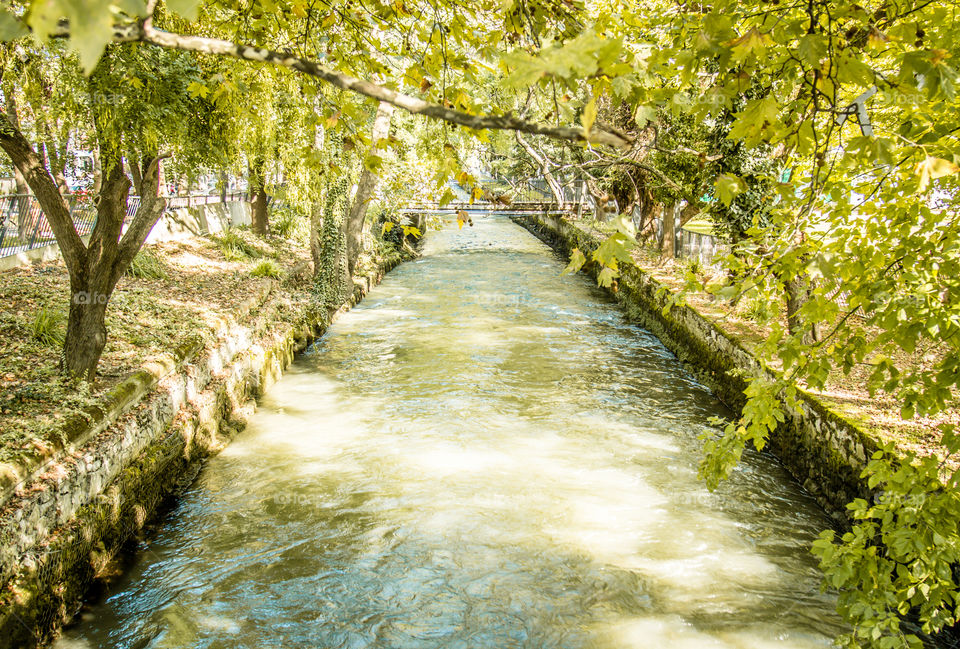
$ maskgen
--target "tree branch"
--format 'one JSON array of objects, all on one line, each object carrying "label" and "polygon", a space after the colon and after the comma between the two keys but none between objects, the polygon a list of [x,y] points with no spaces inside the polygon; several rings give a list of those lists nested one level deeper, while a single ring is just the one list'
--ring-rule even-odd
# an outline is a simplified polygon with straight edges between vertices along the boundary
[{"label": "tree branch", "polygon": [[[585,135],[582,128],[556,127],[524,121],[511,115],[493,116],[475,115],[443,107],[391,89],[332,70],[314,61],[284,53],[219,39],[178,34],[155,29],[148,19],[132,24],[114,26],[113,42],[138,42],[165,48],[228,57],[280,66],[304,73],[342,89],[393,105],[410,113],[444,121],[476,130],[509,130],[541,135],[560,140],[608,145],[626,149],[633,144],[628,136],[595,129]],[[69,25],[63,20],[53,35],[57,37],[69,37]]]},{"label": "tree branch", "polygon": [[115,267],[118,276],[124,272],[139,251],[154,226],[165,211],[167,203],[166,199],[159,196],[159,166],[162,159],[170,157],[170,154],[161,154],[151,160],[144,171],[142,180],[141,201],[131,223],[119,242],[119,249]]}]

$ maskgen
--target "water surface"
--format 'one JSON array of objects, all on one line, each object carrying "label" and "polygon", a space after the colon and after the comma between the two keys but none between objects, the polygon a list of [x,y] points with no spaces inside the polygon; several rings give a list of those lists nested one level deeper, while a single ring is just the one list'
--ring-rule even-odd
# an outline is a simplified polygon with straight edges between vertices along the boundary
[{"label": "water surface", "polygon": [[423,259],[402,265],[295,363],[267,396],[246,431],[208,465],[102,602],[90,606],[59,643],[61,647],[548,648],[823,648],[841,631],[831,595],[822,595],[809,544],[830,522],[772,458],[750,453],[733,480],[711,495],[695,477],[701,436],[710,417],[728,413],[653,336],[635,327],[584,277],[560,277],[561,261],[532,236],[502,216],[475,218],[476,227],[430,233]]}]

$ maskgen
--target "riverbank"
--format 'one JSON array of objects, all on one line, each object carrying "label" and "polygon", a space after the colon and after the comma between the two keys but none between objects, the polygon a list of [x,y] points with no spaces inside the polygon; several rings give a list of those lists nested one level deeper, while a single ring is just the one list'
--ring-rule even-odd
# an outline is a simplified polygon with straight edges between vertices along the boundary
[{"label": "riverbank", "polygon": [[[940,425],[947,424],[960,425],[960,406],[955,405],[934,416],[918,416],[905,421],[900,415],[901,401],[883,390],[870,394],[869,379],[874,367],[867,363],[861,363],[854,366],[848,375],[838,368],[829,374],[823,390],[802,386],[830,407],[851,420],[882,444],[894,444],[897,448],[913,452],[920,456],[935,455],[942,458],[947,454],[940,444]],[[735,306],[726,301],[717,299],[705,289],[712,282],[722,280],[717,269],[683,259],[661,260],[658,250],[642,245],[632,251],[634,261],[638,267],[676,294],[682,292],[684,301],[742,343],[748,350],[755,351],[766,340],[774,321],[785,329],[787,325],[782,306],[748,294]],[[932,363],[951,351],[947,345],[940,348],[918,346],[913,352],[890,348],[885,352],[899,367],[918,368]],[[590,228],[599,236],[606,236],[602,230]]]},{"label": "riverbank", "polygon": [[[736,413],[744,406],[745,376],[762,371],[759,362],[751,350],[734,334],[723,329],[714,319],[704,316],[691,304],[673,304],[674,291],[638,265],[623,263],[617,286],[607,290],[623,306],[629,317],[654,334],[680,359],[691,372]],[[846,505],[856,497],[869,498],[870,490],[860,475],[870,455],[878,449],[878,439],[813,394],[801,393],[798,408],[787,411],[787,419],[771,437],[769,447],[794,477],[843,528],[848,524]],[[531,215],[514,219],[564,256],[578,247],[587,257],[606,237],[580,223],[553,216]],[[584,272],[596,274],[596,265],[587,265]]]},{"label": "riverbank", "polygon": [[[98,381],[89,387],[62,379],[58,373],[59,348],[66,311],[67,277],[60,261],[0,273],[0,297],[9,307],[2,312],[0,432],[2,507],[0,511],[0,612],[0,648],[37,645],[72,615],[86,590],[121,545],[144,526],[165,498],[191,480],[205,457],[220,450],[243,425],[257,398],[277,379],[296,353],[324,332],[330,316],[314,307],[309,248],[305,236],[257,238],[240,228],[219,234],[151,245],[141,251],[132,273],[121,280],[107,313],[108,340]],[[390,245],[379,241],[361,265],[345,309],[353,305],[389,270],[405,258]]]},{"label": "riverbank", "polygon": [[746,453],[743,470],[712,494],[696,476],[700,434],[710,430],[708,418],[727,411],[702,385],[696,384],[654,337],[638,330],[586,277],[561,276],[562,265],[546,247],[502,216],[474,216],[474,225],[431,231],[421,260],[402,265],[359,307],[340,320],[273,386],[244,431],[204,469],[129,567],[65,634],[60,647],[156,646],[237,648],[378,646],[389,647],[780,647],[822,649],[844,630],[831,592],[823,593],[810,544],[830,521],[769,454]]}]

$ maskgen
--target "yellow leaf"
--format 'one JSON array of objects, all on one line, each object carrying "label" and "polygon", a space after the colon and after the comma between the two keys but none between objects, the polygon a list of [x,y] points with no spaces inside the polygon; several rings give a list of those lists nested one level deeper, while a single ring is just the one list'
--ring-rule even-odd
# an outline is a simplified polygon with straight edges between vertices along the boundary
[{"label": "yellow leaf", "polygon": [[570,261],[563,271],[562,270],[561,275],[565,275],[578,272],[586,262],[586,258],[578,248],[574,248],[571,252]]},{"label": "yellow leaf", "polygon": [[920,178],[919,191],[924,191],[928,186],[931,180],[939,178],[956,173],[960,168],[956,164],[944,159],[931,156],[927,156],[924,160],[917,164],[915,171]]},{"label": "yellow leaf", "polygon": [[738,38],[731,40],[726,44],[732,48],[734,61],[743,61],[750,53],[757,52],[761,55],[773,41],[769,35],[761,32],[755,28],[754,27]]},{"label": "yellow leaf", "polygon": [[594,94],[586,105],[585,105],[581,114],[581,125],[582,123],[584,137],[589,137],[592,128],[597,116],[596,97]]}]

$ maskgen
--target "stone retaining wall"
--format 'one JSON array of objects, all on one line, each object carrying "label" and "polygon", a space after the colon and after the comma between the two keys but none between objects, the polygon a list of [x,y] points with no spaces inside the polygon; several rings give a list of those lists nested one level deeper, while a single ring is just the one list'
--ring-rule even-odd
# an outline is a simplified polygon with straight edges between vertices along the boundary
[{"label": "stone retaining wall", "polygon": [[[617,290],[610,292],[633,320],[656,335],[684,364],[701,381],[735,412],[739,412],[745,401],[743,394],[746,383],[742,377],[762,371],[758,360],[742,344],[690,307],[673,305],[665,312],[673,294],[668,288],[634,265],[621,264]],[[812,395],[802,393],[798,410],[789,411],[787,419],[772,435],[768,447],[781,461],[788,470],[817,500],[842,528],[849,526],[845,505],[856,497],[869,498],[870,492],[860,474],[870,456],[877,448],[876,442],[856,426]],[[588,259],[601,242],[600,238],[557,216],[531,215],[513,219],[565,256],[578,247]],[[584,270],[595,276],[598,270],[594,264]]]},{"label": "stone retaining wall", "polygon": [[[204,458],[220,450],[245,423],[257,398],[278,379],[295,355],[325,331],[329,318],[310,313],[291,323],[279,307],[284,294],[276,280],[264,279],[256,294],[240,307],[235,323],[224,323],[216,347],[206,352],[199,343],[185,345],[162,362],[138,372],[118,388],[93,422],[77,433],[76,442],[44,467],[45,471],[13,491],[0,514],[0,648],[27,647],[45,643],[76,611],[80,601],[106,563],[152,517],[163,500],[192,481]],[[379,262],[375,271],[355,281],[355,292],[341,310],[354,306],[400,259]]]}]

